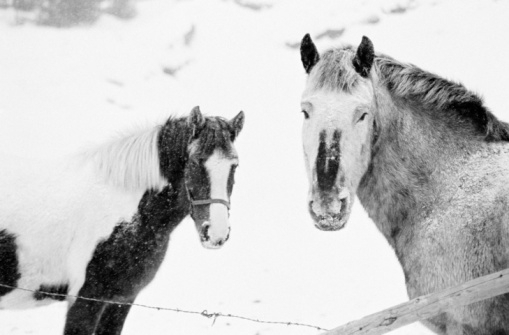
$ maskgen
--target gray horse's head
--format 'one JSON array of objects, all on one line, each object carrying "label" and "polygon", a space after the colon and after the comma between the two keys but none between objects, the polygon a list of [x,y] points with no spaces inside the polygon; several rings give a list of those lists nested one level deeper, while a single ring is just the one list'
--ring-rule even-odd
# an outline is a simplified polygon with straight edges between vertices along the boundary
[{"label": "gray horse's head", "polygon": [[306,167],[310,185],[308,203],[310,213],[318,228],[324,230],[337,230],[342,228],[348,220],[357,188],[369,165],[371,154],[371,141],[374,128],[374,107],[373,90],[369,77],[374,58],[374,51],[371,42],[365,36],[357,50],[350,47],[329,50],[320,56],[310,37],[306,34],[301,45],[301,57],[304,68],[308,74],[306,86],[302,95],[301,106],[304,115],[303,132],[303,144]]}]

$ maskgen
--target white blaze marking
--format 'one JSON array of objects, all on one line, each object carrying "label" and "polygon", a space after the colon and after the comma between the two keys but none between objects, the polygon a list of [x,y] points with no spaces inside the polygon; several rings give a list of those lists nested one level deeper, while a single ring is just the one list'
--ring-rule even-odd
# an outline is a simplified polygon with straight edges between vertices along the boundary
[{"label": "white blaze marking", "polygon": [[[221,199],[229,202],[227,191],[227,184],[230,171],[233,162],[222,154],[219,150],[215,150],[213,154],[208,159],[205,164],[210,180],[211,185],[210,188],[211,190],[210,199]],[[227,238],[229,231],[228,209],[224,204],[212,203],[210,206],[210,226],[208,232],[209,237],[212,244]]]}]

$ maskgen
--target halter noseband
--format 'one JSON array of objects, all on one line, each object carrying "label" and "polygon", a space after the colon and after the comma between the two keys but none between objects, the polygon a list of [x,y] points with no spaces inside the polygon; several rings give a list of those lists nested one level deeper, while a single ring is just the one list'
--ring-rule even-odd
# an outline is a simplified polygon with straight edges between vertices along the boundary
[{"label": "halter noseband", "polygon": [[229,211],[230,207],[230,203],[228,201],[220,199],[206,199],[204,200],[191,200],[191,204],[194,206],[201,205],[205,205],[209,204],[216,203],[222,204],[226,206]]}]

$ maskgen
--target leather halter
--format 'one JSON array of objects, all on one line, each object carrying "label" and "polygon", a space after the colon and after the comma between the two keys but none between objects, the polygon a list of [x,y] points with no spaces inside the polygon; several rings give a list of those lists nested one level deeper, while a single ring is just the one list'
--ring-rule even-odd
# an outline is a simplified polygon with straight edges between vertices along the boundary
[{"label": "leather halter", "polygon": [[217,203],[222,204],[226,206],[229,211],[230,207],[230,203],[228,201],[220,199],[205,199],[203,200],[191,200],[191,202],[193,206],[202,205],[206,205],[214,203]]}]

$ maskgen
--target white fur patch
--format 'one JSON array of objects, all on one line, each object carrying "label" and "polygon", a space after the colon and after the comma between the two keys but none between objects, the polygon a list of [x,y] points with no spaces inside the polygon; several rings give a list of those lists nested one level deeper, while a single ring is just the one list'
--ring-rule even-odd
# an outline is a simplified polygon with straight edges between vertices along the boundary
[{"label": "white fur patch", "polygon": [[[229,197],[227,193],[227,185],[228,179],[232,165],[237,163],[237,159],[229,159],[222,154],[219,150],[215,150],[205,163],[206,168],[211,182],[211,190],[210,199],[221,199],[229,202]],[[210,226],[208,232],[212,245],[216,241],[223,241],[228,237],[230,226],[228,216],[228,209],[225,205],[217,203],[212,203],[210,206]]]},{"label": "white fur patch", "polygon": [[[92,162],[85,163],[83,159],[76,160],[72,159],[53,162],[43,162],[3,156],[0,171],[0,228],[16,236],[17,253],[20,276],[17,286],[36,291],[43,285],[69,284],[69,294],[76,295],[84,282],[86,267],[99,241],[108,237],[117,223],[122,220],[129,220],[136,211],[143,192],[123,190],[103,182],[103,178],[98,178],[96,168]],[[26,308],[48,303],[54,301],[50,299],[39,301],[33,300],[33,293],[19,290],[15,290],[0,298],[0,308]]]},{"label": "white fur patch", "polygon": [[100,146],[93,150],[89,150],[83,154],[85,160],[93,159],[96,162],[99,173],[103,176],[105,181],[118,187],[130,190],[151,189],[160,190],[166,186],[168,182],[161,176],[158,147],[158,137],[161,127],[156,126],[145,130],[142,130],[109,142]]}]

